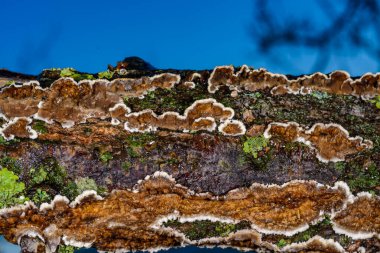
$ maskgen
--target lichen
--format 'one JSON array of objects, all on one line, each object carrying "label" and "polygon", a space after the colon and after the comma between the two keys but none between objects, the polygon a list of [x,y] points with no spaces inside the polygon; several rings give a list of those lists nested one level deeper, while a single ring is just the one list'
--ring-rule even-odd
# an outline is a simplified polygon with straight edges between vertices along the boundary
[{"label": "lichen", "polygon": [[374,104],[377,109],[380,109],[380,95],[377,95],[374,99],[370,100],[369,101],[373,104]]},{"label": "lichen", "polygon": [[109,70],[105,70],[107,71],[100,72],[96,75],[98,75],[98,78],[104,79],[108,79],[108,80],[112,79],[112,78],[114,74],[114,72]]},{"label": "lichen", "polygon": [[94,179],[86,177],[76,178],[75,182],[77,186],[77,194],[79,195],[83,192],[87,190],[93,190],[97,192],[98,191],[98,187]]},{"label": "lichen", "polygon": [[5,207],[9,207],[18,204],[24,203],[27,199],[22,195],[25,189],[25,184],[22,182],[18,182],[19,178],[17,175],[16,175],[11,171],[10,171],[6,168],[2,168],[0,171],[0,209]]},{"label": "lichen", "polygon": [[63,77],[70,77],[74,79],[75,81],[86,80],[91,80],[95,79],[93,75],[85,73],[81,73],[76,70],[72,68],[65,68],[61,70],[60,71],[60,76]]},{"label": "lichen", "polygon": [[107,151],[102,153],[101,153],[99,157],[100,161],[101,161],[106,164],[111,160],[113,159],[113,157],[111,153]]},{"label": "lichen", "polygon": [[56,252],[61,253],[74,253],[76,249],[76,248],[72,246],[61,245],[58,247],[58,251]]},{"label": "lichen", "polygon": [[247,137],[243,144],[243,150],[246,154],[250,154],[251,155],[255,158],[258,158],[258,155],[260,151],[264,151],[262,150],[267,147],[269,143],[269,140],[267,139],[262,135],[258,136],[252,137]]}]

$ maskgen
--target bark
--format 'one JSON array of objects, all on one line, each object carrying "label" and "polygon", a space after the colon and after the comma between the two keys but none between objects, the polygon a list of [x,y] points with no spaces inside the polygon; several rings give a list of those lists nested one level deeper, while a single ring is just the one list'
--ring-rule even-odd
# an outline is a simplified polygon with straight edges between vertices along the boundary
[{"label": "bark", "polygon": [[[55,251],[59,245],[86,246],[109,251],[120,249],[136,250],[185,244],[206,245],[224,245],[254,249],[263,248],[269,251],[296,252],[358,252],[363,247],[368,252],[379,252],[380,214],[380,111],[372,101],[380,95],[378,74],[351,80],[342,72],[324,76],[320,74],[302,77],[280,76],[261,70],[221,68],[213,70],[195,71],[132,69],[126,63],[110,69],[112,83],[99,80],[76,83],[70,78],[62,78],[62,70],[46,70],[38,76],[28,76],[1,71],[0,83],[6,85],[1,89],[0,108],[4,116],[1,129],[4,140],[0,145],[1,165],[17,174],[26,187],[23,195],[38,203],[12,209],[0,210],[0,231],[11,243],[31,235],[38,235],[22,241],[40,242],[43,237],[46,249]],[[47,200],[38,197],[42,190],[52,197],[59,195],[50,205],[39,203]],[[89,78],[89,74],[73,71],[70,76],[78,80]],[[9,85],[10,80],[22,83],[35,80],[39,82],[21,86]]]}]

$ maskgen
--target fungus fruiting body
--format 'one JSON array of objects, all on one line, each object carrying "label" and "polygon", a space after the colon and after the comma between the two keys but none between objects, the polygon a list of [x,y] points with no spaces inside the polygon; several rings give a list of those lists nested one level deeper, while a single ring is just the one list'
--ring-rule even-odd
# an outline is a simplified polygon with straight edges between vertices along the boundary
[{"label": "fungus fruiting body", "polygon": [[269,124],[264,133],[265,138],[270,138],[274,135],[280,136],[286,140],[291,142],[296,141],[301,142],[317,150],[317,157],[320,161],[325,162],[333,161],[332,162],[344,161],[346,155],[347,155],[359,152],[365,149],[370,149],[373,145],[370,140],[364,140],[360,137],[349,137],[348,131],[338,124],[329,123],[331,124],[315,123],[310,129],[306,130],[299,126],[299,124],[294,122],[286,123],[281,123],[275,122]]},{"label": "fungus fruiting body", "polygon": [[377,109],[369,99],[379,96],[379,74],[366,74],[359,78],[351,78],[346,72],[336,71],[327,75],[320,73],[296,77],[270,73],[264,69],[253,69],[245,65],[238,69],[231,66],[220,66],[212,70],[134,70],[121,63],[117,68],[91,75],[70,69],[60,70],[50,75],[42,75],[21,85],[14,83],[0,89],[0,170],[7,176],[1,182],[6,190],[0,193],[5,200],[0,211],[0,231],[7,239],[24,247],[55,252],[63,242],[68,247],[95,247],[99,250],[110,251],[159,249],[190,245],[232,247],[245,250],[284,252],[311,252],[338,253],[374,247],[379,239],[379,186],[380,182],[379,161],[380,134]]},{"label": "fungus fruiting body", "polygon": [[360,78],[353,80],[347,72],[343,71],[335,71],[327,75],[318,72],[311,75],[307,75],[289,80],[286,75],[270,73],[264,69],[251,69],[244,64],[236,74],[233,66],[220,66],[215,68],[208,79],[208,91],[213,94],[222,86],[226,86],[237,91],[242,90],[254,91],[267,88],[272,89],[272,95],[281,95],[286,93],[303,95],[308,94],[313,90],[345,95],[351,95],[358,96],[364,99],[368,99],[380,94],[379,86],[380,74],[375,74],[367,73]]},{"label": "fungus fruiting body", "polygon": [[[270,185],[254,184],[249,188],[241,188],[230,192],[227,198],[217,199],[210,201],[207,195],[199,195],[176,183],[174,178],[165,172],[158,171],[147,177],[132,190],[120,190],[112,192],[108,197],[102,198],[93,191],[87,191],[78,196],[73,202],[69,203],[66,197],[56,196],[50,204],[45,203],[41,205],[39,209],[33,204],[24,205],[21,209],[4,209],[0,211],[0,222],[5,222],[9,219],[18,218],[17,222],[13,224],[17,235],[29,228],[38,229],[46,222],[51,222],[42,219],[26,220],[22,213],[33,212],[36,217],[49,217],[54,213],[60,213],[64,212],[71,214],[55,218],[54,236],[47,238],[41,233],[42,241],[56,240],[61,235],[66,245],[81,247],[89,247],[94,243],[99,243],[108,236],[101,232],[104,225],[110,230],[117,230],[122,227],[124,232],[118,235],[124,247],[128,247],[128,240],[126,236],[135,233],[128,228],[139,227],[141,233],[150,238],[157,238],[156,245],[167,246],[174,238],[188,244],[200,244],[219,243],[230,245],[230,241],[239,240],[244,237],[255,238],[254,243],[258,247],[277,247],[262,241],[261,234],[279,234],[290,236],[307,229],[308,225],[314,222],[327,213],[335,213],[334,218],[335,223],[342,219],[342,214],[349,218],[353,205],[360,206],[355,202],[364,197],[360,195],[353,200],[347,186],[342,182],[338,183],[333,187],[325,186],[309,181],[295,181],[280,185]],[[179,222],[194,222],[204,220],[234,224],[244,220],[251,222],[251,228],[247,229],[219,238],[206,238],[199,241],[193,241],[186,238],[183,234],[162,226],[163,223],[175,219]],[[331,248],[330,252],[343,252],[341,246],[333,241],[315,237],[304,243],[286,246],[282,250],[286,252],[297,252],[303,249],[323,250],[324,247]],[[97,222],[91,226],[79,225],[91,216]],[[263,221],[269,218],[275,222],[269,224]],[[60,225],[70,223],[74,229]],[[287,203],[286,198],[293,199],[294,203]],[[142,203],[141,207],[133,207],[137,202]],[[155,203],[162,203],[154,208],[149,208]],[[22,230],[17,229],[19,223],[23,223]],[[109,222],[119,225],[110,227]],[[338,224],[343,227],[352,225]],[[83,218],[76,219],[78,215]],[[146,198],[148,192],[150,197]],[[242,196],[241,191],[245,192]]]}]

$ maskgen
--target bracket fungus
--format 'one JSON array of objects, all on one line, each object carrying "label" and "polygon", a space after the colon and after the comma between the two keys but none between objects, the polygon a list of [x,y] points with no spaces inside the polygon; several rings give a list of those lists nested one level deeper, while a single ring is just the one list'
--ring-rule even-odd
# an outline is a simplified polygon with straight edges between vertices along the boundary
[{"label": "bracket fungus", "polygon": [[296,141],[301,142],[311,147],[316,150],[318,159],[323,162],[333,161],[332,162],[344,161],[347,155],[354,154],[373,147],[373,143],[369,140],[365,140],[361,137],[349,137],[349,132],[340,125],[331,123],[330,124],[316,123],[310,129],[306,130],[299,126],[299,124],[294,122],[286,123],[281,123],[275,122],[270,124],[264,132],[264,137],[269,138],[273,136],[271,135],[280,136],[287,141],[291,142]]},{"label": "bracket fungus", "polygon": [[254,91],[268,88],[272,89],[272,95],[279,95],[287,93],[294,94],[308,94],[312,90],[344,95],[352,95],[361,97],[367,99],[380,94],[380,90],[379,86],[380,80],[380,73],[374,74],[368,73],[357,79],[352,79],[348,73],[344,71],[335,71],[327,75],[318,72],[311,75],[307,75],[301,76],[295,79],[290,79],[284,75],[271,73],[264,69],[250,69],[247,65],[243,65],[235,74],[235,68],[232,66],[220,66],[215,68],[208,79],[208,91],[213,94],[218,90],[220,86],[228,86],[230,89]]},{"label": "bracket fungus", "polygon": [[[38,76],[14,77],[15,83],[0,88],[0,181],[0,195],[8,197],[0,210],[0,232],[8,241],[19,244],[25,252],[61,252],[63,247],[93,247],[100,251],[155,250],[189,245],[230,247],[260,252],[320,252],[327,253],[380,252],[379,208],[380,182],[380,134],[379,111],[368,99],[380,95],[379,74],[366,74],[359,78],[351,78],[346,72],[336,71],[327,75],[320,73],[295,77],[271,73],[263,69],[253,69],[245,65],[238,69],[231,66],[220,66],[208,71],[142,69],[145,62],[130,64],[126,60],[102,74],[80,74],[82,81],[76,82],[68,72],[62,78],[60,70],[46,70]],[[85,79],[102,76],[110,79]],[[6,78],[13,81],[11,71]]]},{"label": "bracket fungus", "polygon": [[16,117],[11,120],[5,124],[4,124],[0,130],[2,135],[4,136],[6,140],[11,140],[15,138],[16,137],[21,138],[25,138],[36,139],[38,135],[38,134],[35,130],[31,128],[30,124],[32,121],[32,119],[23,117],[19,118],[20,117]]},{"label": "bracket fungus", "polygon": [[192,105],[185,110],[184,115],[174,112],[166,112],[158,116],[151,110],[146,110],[139,112],[127,114],[125,121],[125,130],[132,132],[144,132],[155,131],[159,128],[163,129],[189,131],[195,131],[202,130],[213,131],[216,127],[215,121],[225,121],[233,118],[234,112],[231,108],[225,107],[214,99],[208,99],[196,100]]}]

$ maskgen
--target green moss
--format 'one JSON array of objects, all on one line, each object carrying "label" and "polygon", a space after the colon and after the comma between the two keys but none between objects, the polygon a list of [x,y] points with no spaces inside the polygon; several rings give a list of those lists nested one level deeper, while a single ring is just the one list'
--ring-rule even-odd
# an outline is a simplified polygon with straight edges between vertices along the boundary
[{"label": "green moss", "polygon": [[231,233],[236,231],[236,225],[234,224],[224,223],[218,222],[215,228],[216,233],[220,236],[223,237],[229,236],[228,235]]},{"label": "green moss", "polygon": [[348,180],[348,184],[351,190],[356,192],[359,191],[366,191],[373,190],[375,187],[380,185],[380,169],[375,166],[377,165],[373,163],[366,168],[359,168],[358,166],[354,167],[350,175],[349,173],[350,179]]},{"label": "green moss", "polygon": [[377,109],[380,109],[380,95],[378,95],[373,99],[369,101],[373,104],[374,104]]},{"label": "green moss", "polygon": [[96,183],[93,179],[86,177],[82,178],[79,178],[75,180],[76,186],[77,184],[77,193],[78,195],[87,190],[93,190],[97,192],[98,192],[98,187]]},{"label": "green moss", "polygon": [[58,251],[56,252],[61,253],[74,253],[76,249],[76,248],[72,246],[60,245],[59,244]]},{"label": "green moss", "polygon": [[155,140],[156,138],[156,136],[154,134],[150,133],[140,133],[136,134],[132,134],[126,137],[125,142],[129,145],[127,146],[136,147],[142,147],[146,145],[148,143]]},{"label": "green moss", "polygon": [[65,68],[61,70],[60,75],[62,77],[71,77],[74,73],[75,75],[76,70],[72,68]]},{"label": "green moss", "polygon": [[331,94],[330,96],[327,92],[316,91],[312,91],[310,94],[310,96],[311,96],[319,100],[321,100],[331,98]]},{"label": "green moss", "polygon": [[34,169],[36,168],[31,168],[29,172],[31,177],[31,182],[33,185],[40,184],[46,180],[47,180],[48,176],[48,174],[44,167],[42,165],[41,167]]},{"label": "green moss", "polygon": [[346,166],[345,162],[339,161],[341,162],[337,162],[334,164],[334,168],[340,172],[343,172],[344,171]]},{"label": "green moss", "polygon": [[0,163],[1,167],[3,167],[7,168],[11,171],[15,173],[16,175],[20,175],[22,169],[17,163],[17,159],[7,156],[3,156],[5,157],[0,158]]},{"label": "green moss", "polygon": [[91,74],[83,73],[81,73],[76,70],[72,68],[65,68],[61,70],[60,71],[60,76],[63,77],[70,77],[77,81],[84,80],[91,80],[95,79]]},{"label": "green moss", "polygon": [[241,154],[239,154],[237,161],[238,165],[240,166],[244,166],[248,165],[249,162],[246,156],[247,155]]},{"label": "green moss", "polygon": [[132,163],[128,161],[124,161],[121,166],[122,166],[123,170],[127,172],[129,171],[132,166]]},{"label": "green moss", "polygon": [[43,189],[38,188],[32,198],[33,202],[36,204],[40,204],[45,202],[49,202],[51,200],[51,196],[45,191],[41,190]]},{"label": "green moss", "polygon": [[78,189],[76,183],[72,181],[69,181],[63,188],[61,192],[62,194],[63,195],[70,199],[71,201],[74,200],[78,193]]},{"label": "green moss", "polygon": [[153,91],[149,91],[145,94],[143,99],[135,97],[124,97],[124,103],[130,108],[134,111],[139,111],[147,109],[150,109],[159,114],[165,112],[170,111],[174,111],[179,113],[183,113],[186,108],[195,100],[187,93],[182,93],[178,92],[175,88],[171,89],[166,89],[158,88]]},{"label": "green moss", "polygon": [[281,248],[289,244],[294,243],[298,243],[307,241],[313,237],[317,235],[323,236],[323,237],[327,239],[331,238],[337,241],[343,242],[342,244],[343,246],[347,245],[352,241],[349,237],[342,235],[335,234],[332,228],[330,217],[326,215],[323,220],[314,225],[311,225],[306,231],[300,232],[290,237],[284,237],[278,236],[277,246]]},{"label": "green moss", "polygon": [[140,156],[138,152],[135,150],[139,149],[135,147],[128,147],[126,148],[128,155],[132,158],[136,158]]},{"label": "green moss", "polygon": [[3,85],[5,86],[9,86],[16,83],[15,82],[14,80],[9,80]]},{"label": "green moss", "polygon": [[287,245],[288,243],[288,241],[284,239],[280,239],[276,244],[279,248],[281,248]]},{"label": "green moss", "polygon": [[31,186],[40,185],[47,185],[52,187],[58,191],[63,188],[67,180],[67,174],[65,168],[59,165],[57,161],[53,158],[48,158],[43,161],[40,164],[37,168],[33,167],[30,169],[29,174],[30,182]]},{"label": "green moss", "polygon": [[249,92],[251,93],[246,93],[243,95],[249,98],[257,99],[263,97],[263,94],[259,92],[251,92],[253,93]]},{"label": "green moss", "polygon": [[0,144],[6,145],[7,143],[7,142],[3,136],[1,134],[0,137]]},{"label": "green moss", "polygon": [[6,207],[12,206],[18,204],[24,203],[27,199],[22,195],[25,189],[25,185],[21,182],[17,182],[19,178],[17,175],[16,175],[11,171],[10,171],[6,168],[2,168],[0,171],[0,209]]},{"label": "green moss", "polygon": [[8,141],[9,140],[6,140],[1,134],[0,136],[0,145],[12,145],[12,144],[20,142],[20,140],[16,138],[13,139]]},{"label": "green moss", "polygon": [[174,220],[170,220],[164,223],[163,226],[168,227],[178,230],[185,234],[185,236],[191,240],[199,240],[204,238],[217,237],[225,237],[232,233],[242,229],[250,228],[249,222],[243,221],[236,224],[221,222],[215,222],[208,220],[202,220],[191,222],[186,222],[182,223],[175,219]]},{"label": "green moss", "polygon": [[35,121],[32,127],[32,128],[38,132],[44,134],[42,133],[46,133],[48,132],[47,130],[46,123],[43,121],[38,120],[36,121]]},{"label": "green moss", "polygon": [[148,90],[145,96],[149,99],[151,99],[151,100],[155,98],[155,95],[154,90]]},{"label": "green moss", "polygon": [[126,150],[128,154],[131,158],[135,158],[140,157],[140,153],[145,146],[150,143],[156,139],[156,135],[149,133],[139,133],[137,134],[132,134],[128,136],[125,140],[125,142],[127,145]]},{"label": "green moss", "polygon": [[177,164],[181,162],[176,158],[169,158],[166,160],[166,164],[171,165]]},{"label": "green moss", "polygon": [[262,135],[254,137],[248,137],[244,143],[243,144],[243,151],[247,154],[252,155],[255,159],[258,158],[258,153],[268,146],[269,142],[269,140],[267,139]]},{"label": "green moss", "polygon": [[105,152],[101,154],[99,158],[100,158],[100,160],[104,163],[108,163],[111,159],[112,161],[113,157],[111,153],[109,152]]},{"label": "green moss", "polygon": [[98,74],[98,78],[103,79],[112,79],[112,78],[114,74],[114,72],[109,70],[105,70],[107,71],[99,72]]}]

